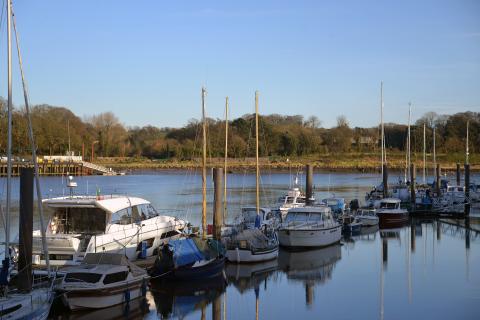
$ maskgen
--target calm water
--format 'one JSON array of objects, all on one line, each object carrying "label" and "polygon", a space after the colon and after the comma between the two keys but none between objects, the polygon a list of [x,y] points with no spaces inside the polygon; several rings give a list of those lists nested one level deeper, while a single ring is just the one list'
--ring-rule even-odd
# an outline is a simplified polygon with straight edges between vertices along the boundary
[{"label": "calm water", "polygon": [[[55,319],[146,319],[169,318],[196,319],[255,319],[258,306],[258,319],[431,319],[478,319],[480,298],[480,234],[439,221],[414,219],[410,226],[385,232],[373,229],[348,239],[343,239],[341,244],[321,249],[299,252],[281,251],[278,260],[256,265],[227,265],[225,272],[227,281],[221,278],[212,281],[199,283],[178,283],[174,285],[152,285],[145,301],[137,300],[128,308],[121,306],[96,312],[68,314],[57,308]],[[102,194],[123,193],[144,197],[163,212],[185,218],[198,225],[200,221],[201,191],[201,178],[198,173],[192,171],[172,172],[144,172],[140,174],[114,177],[77,177],[78,193],[94,193],[98,188]],[[365,193],[380,180],[378,175],[354,173],[319,173],[314,176],[317,199],[333,194],[349,199],[356,198],[363,199]],[[250,174],[230,174],[228,178],[228,218],[234,218],[241,206],[253,204],[255,176]],[[262,175],[262,204],[266,205],[271,203],[289,188],[290,173],[276,173]],[[42,178],[43,193],[47,196],[67,194],[64,178],[56,177]],[[470,224],[478,223],[478,209],[476,209]],[[209,180],[209,209],[213,197]],[[0,191],[5,192],[4,179],[0,183]],[[391,175],[392,182],[397,180],[398,176]],[[480,181],[478,174],[472,180]]]}]

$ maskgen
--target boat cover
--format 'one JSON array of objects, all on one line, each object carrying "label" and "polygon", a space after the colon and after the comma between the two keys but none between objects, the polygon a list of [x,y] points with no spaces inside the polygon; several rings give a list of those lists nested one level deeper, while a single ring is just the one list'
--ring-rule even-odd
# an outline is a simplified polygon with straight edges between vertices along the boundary
[{"label": "boat cover", "polygon": [[200,251],[196,244],[194,240],[190,238],[181,239],[169,241],[168,245],[173,253],[173,258],[174,266],[178,267],[194,263],[205,259],[205,255]]}]

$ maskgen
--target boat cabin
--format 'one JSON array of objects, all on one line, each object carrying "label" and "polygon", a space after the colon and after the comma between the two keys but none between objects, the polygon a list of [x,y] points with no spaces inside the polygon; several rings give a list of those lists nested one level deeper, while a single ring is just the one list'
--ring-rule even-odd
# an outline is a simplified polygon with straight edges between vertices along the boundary
[{"label": "boat cabin", "polygon": [[387,199],[382,199],[380,202],[380,208],[378,209],[400,209],[401,201],[400,199],[392,198],[385,198]]},{"label": "boat cabin", "polygon": [[[257,215],[257,212],[256,207],[243,207],[241,213],[240,217],[241,221],[240,222],[250,227],[254,226]],[[278,215],[280,214],[276,212],[266,208],[259,208],[260,222],[261,224],[263,221],[270,220],[279,219]]]},{"label": "boat cabin", "polygon": [[128,225],[158,216],[157,212],[149,202],[141,198],[121,196],[114,196],[107,198],[80,196],[74,197],[63,197],[44,200],[44,204],[53,211],[47,230],[47,235],[66,234],[88,234],[93,235],[106,233],[111,225]]},{"label": "boat cabin", "polygon": [[278,202],[281,206],[286,205],[301,204],[305,204],[306,200],[306,198],[301,192],[299,188],[292,188],[294,189],[288,191],[288,193],[278,198]]}]

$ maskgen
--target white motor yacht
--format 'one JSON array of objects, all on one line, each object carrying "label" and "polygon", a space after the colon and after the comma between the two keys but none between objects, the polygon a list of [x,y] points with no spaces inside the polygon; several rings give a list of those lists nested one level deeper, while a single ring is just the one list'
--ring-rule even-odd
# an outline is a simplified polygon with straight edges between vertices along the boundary
[{"label": "white motor yacht", "polygon": [[278,232],[280,245],[288,247],[321,247],[330,245],[339,242],[341,238],[341,234],[342,226],[333,218],[330,207],[324,206],[316,206],[314,207],[295,208],[288,211],[285,222],[280,225]]},{"label": "white motor yacht", "polygon": [[[46,238],[49,250],[49,260],[52,265],[73,265],[80,264],[87,253],[103,252],[122,253],[131,261],[153,255],[155,250],[166,241],[182,232],[188,223],[175,217],[160,215],[147,200],[138,197],[120,196],[72,196],[53,198],[44,200],[44,205],[53,210],[46,232]],[[33,264],[45,265],[45,259],[42,255],[40,229],[33,233]]]},{"label": "white motor yacht", "polygon": [[72,266],[64,270],[65,275],[60,284],[55,287],[56,291],[60,294],[65,305],[72,310],[105,308],[123,303],[128,303],[132,300],[145,296],[149,277],[146,271],[130,263],[123,254],[105,253],[88,253],[81,264],[77,266]]},{"label": "white motor yacht", "polygon": [[276,209],[280,210],[282,218],[284,220],[286,216],[289,209],[303,207],[306,205],[306,196],[302,193],[298,187],[295,187],[287,191],[289,192],[282,196],[278,200]]}]

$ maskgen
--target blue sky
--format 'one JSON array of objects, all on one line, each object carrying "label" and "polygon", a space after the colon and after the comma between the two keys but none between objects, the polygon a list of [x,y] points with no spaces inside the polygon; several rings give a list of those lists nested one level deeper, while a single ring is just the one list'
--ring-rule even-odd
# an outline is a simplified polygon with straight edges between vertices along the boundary
[{"label": "blue sky", "polygon": [[[231,103],[231,118],[253,111],[254,91],[260,90],[260,113],[317,115],[326,127],[334,126],[337,116],[344,114],[353,126],[375,126],[379,120],[379,81],[384,80],[385,121],[406,122],[408,114],[408,101],[412,102],[414,119],[429,111],[451,113],[468,110],[480,112],[480,1],[444,0],[420,1],[129,1],[112,0],[92,1],[37,1],[15,0],[14,4],[32,103],[46,103],[71,108],[79,117],[112,110],[125,125],[182,126],[190,119],[200,117],[200,91],[203,84],[208,88],[207,112],[210,117],[223,119],[224,97],[229,95]],[[15,104],[22,104],[20,82],[15,74]],[[0,56],[0,68],[5,71],[5,48],[3,44]],[[1,93],[5,96],[5,80],[0,79]],[[5,25],[0,36],[5,39]]]}]

